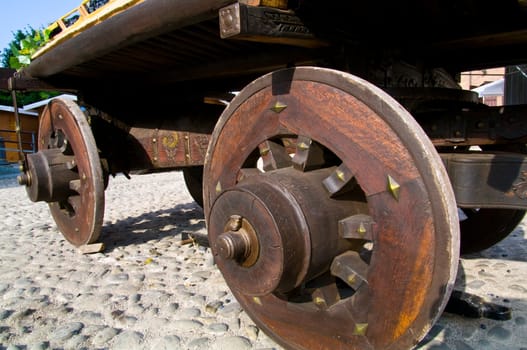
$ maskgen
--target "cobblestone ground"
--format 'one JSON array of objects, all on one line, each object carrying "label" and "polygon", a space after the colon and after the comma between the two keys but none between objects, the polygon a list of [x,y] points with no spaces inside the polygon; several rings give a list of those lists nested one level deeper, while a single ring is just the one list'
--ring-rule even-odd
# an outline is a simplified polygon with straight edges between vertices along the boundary
[{"label": "cobblestone ground", "polygon": [[[255,326],[236,302],[213,263],[206,237],[203,213],[187,193],[180,172],[135,176],[129,181],[122,177],[113,178],[106,193],[106,213],[101,240],[107,248],[102,253],[83,255],[63,239],[54,224],[45,204],[29,202],[23,189],[16,186],[13,180],[0,180],[0,349],[233,349],[282,349]],[[495,321],[484,319],[469,319],[445,313],[418,348],[423,349],[506,349],[527,350],[527,243],[523,224],[502,243],[482,253],[463,257],[456,287],[514,308],[513,317],[508,321]],[[194,244],[181,245],[180,241],[190,236],[197,238]]]}]

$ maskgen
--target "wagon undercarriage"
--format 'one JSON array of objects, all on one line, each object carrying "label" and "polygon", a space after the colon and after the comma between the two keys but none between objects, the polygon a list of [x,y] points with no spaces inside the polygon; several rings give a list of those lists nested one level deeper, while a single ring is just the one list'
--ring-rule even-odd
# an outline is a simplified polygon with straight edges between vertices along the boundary
[{"label": "wagon undercarriage", "polygon": [[[527,205],[527,166],[525,147],[527,136],[527,104],[492,108],[479,103],[476,93],[459,89],[455,76],[462,70],[523,63],[527,58],[524,2],[486,1],[493,11],[471,1],[383,4],[378,6],[332,1],[171,1],[132,1],[131,7],[42,51],[26,70],[2,74],[6,89],[60,89],[77,91],[80,105],[60,99],[51,102],[41,115],[38,153],[28,156],[20,179],[32,201],[46,201],[65,239],[78,247],[96,242],[101,231],[104,208],[104,192],[111,174],[182,169],[191,194],[204,207],[210,244],[217,263],[232,291],[251,317],[279,343],[289,348],[404,349],[417,345],[447,305],[453,286],[459,254],[486,249],[508,235],[523,218]],[[506,24],[467,25],[475,17],[482,22],[498,15],[509,18]]]}]

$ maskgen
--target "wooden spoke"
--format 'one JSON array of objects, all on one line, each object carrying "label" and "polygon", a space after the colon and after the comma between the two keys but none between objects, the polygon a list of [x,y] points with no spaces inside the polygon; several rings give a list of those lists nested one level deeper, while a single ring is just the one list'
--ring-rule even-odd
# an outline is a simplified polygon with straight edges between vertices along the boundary
[{"label": "wooden spoke", "polygon": [[335,278],[330,276],[324,276],[320,282],[317,283],[321,286],[317,286],[311,293],[312,301],[318,308],[323,309],[327,309],[337,303],[341,300],[339,290],[336,284]]},{"label": "wooden spoke", "polygon": [[80,193],[81,189],[81,180],[79,179],[75,179],[77,180],[71,180],[69,183],[69,188],[74,191],[78,193]]},{"label": "wooden spoke", "polygon": [[362,214],[357,214],[344,219],[339,221],[339,234],[341,238],[350,239],[356,239],[372,241],[373,237],[373,220],[370,216]]},{"label": "wooden spoke", "polygon": [[259,169],[255,168],[243,168],[238,172],[237,181],[241,181],[250,177],[260,175],[261,173],[261,171]]},{"label": "wooden spoke", "polygon": [[68,197],[68,202],[71,206],[73,208],[73,212],[75,213],[80,210],[82,203],[82,201],[81,196],[77,195],[78,196],[72,196]]},{"label": "wooden spoke", "polygon": [[291,158],[287,152],[284,146],[273,141],[268,140],[263,143],[259,146],[260,152],[263,162],[263,171],[270,171],[291,166]]},{"label": "wooden spoke", "polygon": [[302,171],[308,171],[314,169],[319,168],[324,165],[324,154],[322,148],[317,144],[313,142],[310,138],[303,136],[299,136],[296,143],[296,151],[292,161],[295,169]]},{"label": "wooden spoke", "polygon": [[332,172],[330,176],[323,180],[323,184],[326,189],[332,198],[350,191],[354,189],[357,184],[356,180],[351,172],[345,164],[341,164],[340,166],[336,168],[334,172]]},{"label": "wooden spoke", "polygon": [[365,283],[367,283],[367,278],[368,264],[363,261],[358,253],[354,251],[348,251],[334,258],[332,263],[330,269],[332,275],[339,278],[355,290],[357,290]]}]

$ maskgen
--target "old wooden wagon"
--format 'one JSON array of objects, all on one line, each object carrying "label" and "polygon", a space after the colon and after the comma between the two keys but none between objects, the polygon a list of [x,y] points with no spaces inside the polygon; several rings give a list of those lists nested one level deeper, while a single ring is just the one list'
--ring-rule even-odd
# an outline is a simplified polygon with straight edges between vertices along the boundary
[{"label": "old wooden wagon", "polygon": [[182,170],[190,192],[204,209],[210,243],[215,259],[233,293],[253,320],[280,344],[291,349],[406,349],[418,344],[442,312],[451,293],[460,253],[483,250],[507,236],[522,219],[527,208],[526,105],[488,107],[478,102],[477,94],[460,89],[456,78],[460,71],[527,63],[527,1],[519,0],[336,1],[332,0],[114,0],[90,13],[87,0],[76,10],[81,18],[71,25],[73,14],[55,24],[55,38],[37,53],[29,66],[18,72],[1,71],[4,90],[47,89],[76,92],[80,101],[53,100],[40,116],[39,151],[27,157],[20,180],[32,201],[45,201],[65,238],[77,247],[97,242],[103,221],[104,193],[110,175],[141,170],[157,171]]}]

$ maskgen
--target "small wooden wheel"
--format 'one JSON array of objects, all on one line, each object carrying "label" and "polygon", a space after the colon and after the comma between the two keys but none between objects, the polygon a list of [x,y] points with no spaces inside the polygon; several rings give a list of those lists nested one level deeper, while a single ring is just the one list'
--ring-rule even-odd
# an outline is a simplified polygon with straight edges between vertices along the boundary
[{"label": "small wooden wheel", "polygon": [[27,173],[26,186],[31,199],[35,201],[42,200],[48,202],[51,213],[59,229],[67,240],[75,246],[93,243],[98,239],[102,227],[104,211],[104,180],[101,164],[93,135],[84,114],[75,102],[65,99],[55,99],[43,111],[40,122],[38,140],[39,152],[28,157],[29,169]]},{"label": "small wooden wheel", "polygon": [[217,264],[235,296],[255,322],[279,343],[288,348],[305,349],[406,349],[416,345],[425,335],[439,316],[448,300],[456,274],[459,251],[459,231],[456,204],[448,179],[438,155],[427,137],[410,115],[392,98],[371,84],[349,74],[326,69],[306,67],[279,71],[265,76],[248,85],[232,102],[222,115],[213,133],[204,168],[204,207],[211,246]]}]

